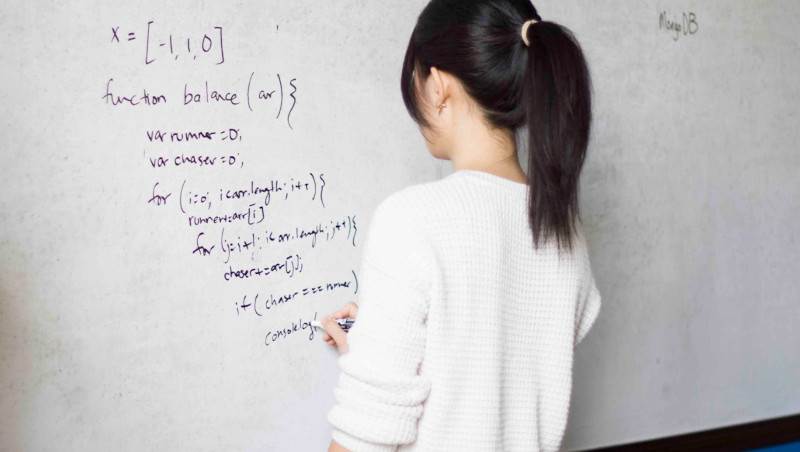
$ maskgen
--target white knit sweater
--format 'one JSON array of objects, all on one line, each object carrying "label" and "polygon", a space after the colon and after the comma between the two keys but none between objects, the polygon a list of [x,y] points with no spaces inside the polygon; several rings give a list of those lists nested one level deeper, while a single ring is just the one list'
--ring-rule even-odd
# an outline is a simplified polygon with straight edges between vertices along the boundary
[{"label": "white knit sweater", "polygon": [[571,394],[573,351],[595,321],[600,309],[600,296],[592,277],[585,238],[579,233],[574,253],[559,256],[554,243],[548,243],[535,252],[527,216],[527,185],[477,171],[458,171],[440,181],[414,186],[392,195],[376,209],[364,248],[358,319],[348,335],[349,352],[339,359],[341,374],[335,394],[337,402],[327,417],[334,427],[333,440],[355,452],[399,451],[558,451],[565,431]]}]

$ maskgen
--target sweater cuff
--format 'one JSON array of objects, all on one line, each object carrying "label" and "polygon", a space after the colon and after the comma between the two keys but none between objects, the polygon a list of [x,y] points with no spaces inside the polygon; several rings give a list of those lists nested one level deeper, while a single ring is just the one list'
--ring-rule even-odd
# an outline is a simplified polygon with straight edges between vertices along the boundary
[{"label": "sweater cuff", "polygon": [[601,297],[597,288],[593,285],[590,293],[586,301],[577,330],[575,345],[576,346],[580,343],[592,327],[598,317],[601,305]]},{"label": "sweater cuff", "polygon": [[332,434],[332,439],[345,448],[353,452],[396,452],[396,445],[391,445],[377,444],[362,440],[351,435],[343,431],[334,428]]}]

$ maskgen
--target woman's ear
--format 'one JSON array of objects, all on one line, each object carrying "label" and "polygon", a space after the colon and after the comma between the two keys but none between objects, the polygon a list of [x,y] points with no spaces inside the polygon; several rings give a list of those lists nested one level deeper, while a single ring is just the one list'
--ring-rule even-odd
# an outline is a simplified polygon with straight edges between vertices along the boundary
[{"label": "woman's ear", "polygon": [[429,77],[432,93],[431,93],[434,104],[437,108],[445,103],[448,99],[450,95],[450,84],[447,75],[435,67],[431,67],[431,72]]}]

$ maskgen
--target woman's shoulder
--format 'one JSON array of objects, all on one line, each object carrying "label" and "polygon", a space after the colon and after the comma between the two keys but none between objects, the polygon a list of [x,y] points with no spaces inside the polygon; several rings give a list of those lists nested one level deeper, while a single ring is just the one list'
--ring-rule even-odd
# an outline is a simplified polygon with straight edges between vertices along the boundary
[{"label": "woman's shoulder", "polygon": [[514,182],[490,174],[477,171],[460,170],[438,180],[409,186],[389,195],[379,206],[379,210],[398,210],[413,215],[426,215],[434,212],[441,215],[452,209],[462,213],[471,208],[481,208],[481,202],[492,203],[494,197],[500,197],[506,200],[510,198],[525,202],[527,190],[527,185]]},{"label": "woman's shoulder", "polygon": [[450,176],[439,180],[411,185],[390,194],[377,206],[376,213],[394,213],[409,215],[420,215],[427,210],[440,208],[447,196],[447,192],[452,190],[452,181]]}]

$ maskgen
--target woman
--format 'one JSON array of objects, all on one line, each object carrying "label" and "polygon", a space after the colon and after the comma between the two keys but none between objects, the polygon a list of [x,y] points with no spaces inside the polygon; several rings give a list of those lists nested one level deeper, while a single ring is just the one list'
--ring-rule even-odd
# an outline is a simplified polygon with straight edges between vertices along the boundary
[{"label": "woman", "polygon": [[[389,197],[376,209],[363,253],[361,309],[352,303],[325,320],[326,342],[339,346],[341,374],[336,392],[337,403],[327,417],[334,427],[330,451],[429,451],[558,450],[565,430],[571,389],[573,349],[589,330],[600,310],[600,297],[592,277],[585,239],[579,229],[577,183],[588,143],[591,111],[589,74],[579,45],[564,27],[542,20],[529,0],[432,0],[420,15],[406,52],[401,88],[406,107],[420,128],[432,156],[452,160],[454,173],[440,181],[411,187]],[[529,162],[527,176],[518,162],[515,135],[527,127]],[[346,335],[331,317],[357,317],[354,327]]]}]

